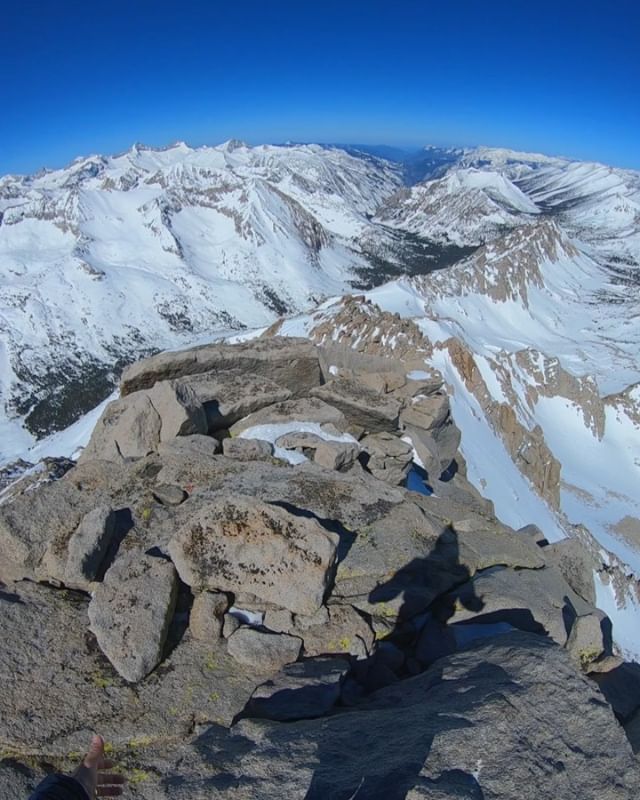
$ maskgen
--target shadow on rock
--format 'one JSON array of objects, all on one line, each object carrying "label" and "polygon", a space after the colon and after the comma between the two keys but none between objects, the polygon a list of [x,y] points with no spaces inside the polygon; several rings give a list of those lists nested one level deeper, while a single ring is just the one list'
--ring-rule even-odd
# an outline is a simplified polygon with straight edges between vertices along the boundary
[{"label": "shadow on rock", "polygon": [[[369,594],[371,604],[400,604],[395,625],[371,657],[355,663],[353,674],[360,679],[368,691],[373,691],[422,671],[426,665],[456,650],[455,639],[447,624],[455,612],[455,601],[445,595],[432,606],[433,611],[425,615],[425,599],[450,588],[470,581],[471,573],[459,560],[458,535],[450,528],[439,536],[428,555],[413,559]],[[366,800],[377,798],[388,800],[404,800],[412,790],[430,797],[439,795],[479,800],[483,794],[474,776],[459,770],[446,771],[436,779],[421,778],[421,773],[428,758],[435,736],[441,733],[470,726],[464,716],[479,702],[474,692],[461,696],[453,714],[434,713],[428,728],[412,738],[412,748],[404,752],[393,752],[394,730],[388,730],[390,752],[388,769],[381,771],[373,750],[367,747],[367,736],[347,746],[324,736],[317,742],[317,765],[304,800]],[[465,607],[477,614],[484,606],[482,599],[473,593],[465,596]],[[442,681],[442,674],[435,664],[430,685],[436,685]],[[422,659],[418,660],[415,653],[422,641]],[[378,729],[374,735],[379,739],[381,733]],[[344,777],[336,781],[336,773]],[[369,707],[365,700],[363,711]]]}]

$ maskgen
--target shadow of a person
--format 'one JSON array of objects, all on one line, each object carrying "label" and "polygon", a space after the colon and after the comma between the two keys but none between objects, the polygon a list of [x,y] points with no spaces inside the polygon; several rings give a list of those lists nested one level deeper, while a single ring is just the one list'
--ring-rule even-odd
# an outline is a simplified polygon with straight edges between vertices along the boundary
[{"label": "shadow of a person", "polygon": [[[432,663],[442,656],[455,651],[455,639],[446,625],[456,611],[456,599],[445,594],[455,587],[468,582],[471,576],[467,567],[460,563],[458,537],[450,527],[441,533],[426,556],[413,559],[386,581],[371,591],[368,599],[372,605],[393,603],[398,612],[395,626],[385,638],[408,653],[414,654],[417,638],[430,644],[422,650],[429,655],[422,662]],[[417,730],[412,738],[412,747],[405,754],[397,753],[388,771],[382,773],[371,749],[369,766],[361,742],[353,742],[348,751],[338,749],[333,742],[322,739],[318,746],[318,764],[304,800],[403,800],[417,783],[426,784],[420,776],[429,755],[435,735],[471,725],[463,716],[478,700],[478,694],[472,692],[457,701],[455,711],[450,715],[435,711],[424,729]],[[479,785],[472,774],[455,778],[461,791],[453,796],[475,800],[484,797]],[[465,594],[465,606],[479,613],[484,606],[483,600],[472,592]],[[431,666],[430,686],[442,681],[442,670]],[[347,785],[335,779],[335,770],[339,770],[352,775]],[[415,624],[417,616],[427,614],[421,625]],[[365,726],[366,704],[357,713],[361,713]],[[393,741],[394,731],[389,729],[389,742]],[[429,714],[428,704],[423,713]],[[375,693],[370,700],[375,703]],[[351,759],[350,769],[345,769]]]},{"label": "shadow of a person", "polygon": [[[419,635],[421,652],[420,660],[427,664],[455,650],[455,639],[447,624],[456,612],[457,604],[477,614],[484,608],[484,604],[474,591],[469,569],[460,562],[458,536],[452,528],[448,527],[438,536],[428,555],[414,559],[398,571],[386,582],[376,587],[369,595],[370,604],[388,604],[400,598],[401,602],[397,615],[397,622],[386,638],[404,648],[416,644],[416,625],[411,622],[427,611],[426,618],[420,616]],[[458,598],[450,593],[452,589],[465,584],[470,589]]]}]

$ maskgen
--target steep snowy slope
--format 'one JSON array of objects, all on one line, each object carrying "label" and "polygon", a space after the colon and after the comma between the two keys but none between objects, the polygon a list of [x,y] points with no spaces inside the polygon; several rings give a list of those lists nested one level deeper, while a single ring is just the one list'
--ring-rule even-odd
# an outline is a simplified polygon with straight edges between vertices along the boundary
[{"label": "steep snowy slope", "polygon": [[640,429],[636,391],[628,388],[640,382],[640,297],[630,298],[626,290],[612,281],[611,272],[593,259],[553,221],[526,226],[489,243],[465,261],[446,271],[413,280],[413,287],[424,301],[425,319],[420,323],[432,342],[457,337],[471,352],[492,402],[509,404],[520,423],[530,431],[539,425],[549,449],[561,465],[560,506],[573,523],[585,523],[622,558],[634,565],[640,576],[640,554],[631,555],[628,538],[633,527],[632,518],[640,519]]},{"label": "steep snowy slope", "polygon": [[[66,425],[109,392],[113,368],[149,350],[175,346],[221,330],[268,324],[278,314],[302,309],[329,295],[347,290],[357,271],[371,266],[359,249],[358,238],[373,225],[367,218],[400,183],[398,171],[386,162],[361,159],[316,146],[251,148],[235,141],[219,147],[192,149],[182,144],[161,151],[138,147],[113,158],[93,157],[78,160],[68,168],[26,177],[7,176],[0,181],[0,398],[4,419],[26,416],[30,431],[40,434]],[[5,427],[0,456],[10,455],[11,443]]]},{"label": "steep snowy slope", "polygon": [[444,177],[420,183],[393,196],[378,210],[377,220],[432,240],[452,242],[461,245],[478,245],[502,231],[525,223],[540,213],[539,207],[507,178],[497,172],[472,168],[450,170]]},{"label": "steep snowy slope", "polygon": [[611,268],[619,273],[619,278],[629,277],[629,267],[640,266],[640,174],[634,171],[611,168],[601,164],[573,162],[565,165],[552,165],[519,177],[518,186],[542,208],[551,211],[565,228],[593,248],[594,252],[608,261]]}]

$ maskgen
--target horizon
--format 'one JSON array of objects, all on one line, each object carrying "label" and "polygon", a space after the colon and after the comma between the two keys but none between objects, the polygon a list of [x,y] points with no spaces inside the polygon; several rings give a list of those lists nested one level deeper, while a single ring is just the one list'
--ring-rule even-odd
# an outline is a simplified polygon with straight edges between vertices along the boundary
[{"label": "horizon", "polygon": [[[274,147],[293,147],[314,146],[339,149],[364,147],[373,148],[387,148],[404,152],[407,157],[414,156],[430,148],[443,150],[454,149],[471,151],[481,149],[512,152],[521,155],[530,155],[584,163],[595,163],[612,168],[640,172],[640,168],[610,163],[595,159],[584,159],[561,153],[552,153],[533,150],[513,148],[507,145],[471,144],[437,144],[429,143],[418,145],[382,142],[325,142],[313,140],[305,141],[249,141],[235,137],[230,137],[222,141],[193,144],[184,139],[177,139],[164,144],[150,144],[146,142],[134,141],[128,146],[115,152],[101,152],[97,151],[82,153],[64,162],[50,165],[42,165],[31,171],[0,173],[0,177],[30,178],[41,174],[61,171],[70,168],[73,164],[93,158],[117,158],[125,155],[137,147],[147,150],[161,152],[183,145],[191,150],[219,148],[231,141],[236,141],[250,148],[265,146]],[[374,155],[380,159],[402,164],[401,159],[396,159],[382,155]]]},{"label": "horizon", "polygon": [[114,0],[86,5],[77,0],[61,0],[57,5],[29,0],[6,8],[0,35],[0,64],[11,77],[0,86],[3,125],[0,131],[0,174],[31,174],[43,168],[57,169],[85,153],[106,154],[126,151],[134,141],[161,147],[182,139],[199,146],[236,137],[251,144],[291,141],[378,144],[420,147],[424,141],[445,147],[471,147],[473,142],[487,142],[487,146],[546,154],[563,153],[565,157],[640,170],[640,150],[637,143],[640,115],[635,88],[640,82],[640,61],[637,50],[640,10],[631,0],[622,0],[603,15],[597,3],[539,1],[533,21],[531,9],[500,0],[485,8],[470,0],[460,0],[454,7],[408,0],[391,10],[382,0],[356,0],[345,7],[334,0],[302,7],[290,0],[266,7],[254,0],[247,0],[240,11],[199,0],[185,0],[178,14],[169,0]]}]

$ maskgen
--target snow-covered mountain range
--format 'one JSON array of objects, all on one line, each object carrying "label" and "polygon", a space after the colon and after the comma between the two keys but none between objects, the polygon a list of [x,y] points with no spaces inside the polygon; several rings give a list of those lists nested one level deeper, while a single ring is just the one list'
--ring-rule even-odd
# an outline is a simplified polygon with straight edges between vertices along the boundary
[{"label": "snow-covered mountain range", "polygon": [[[80,158],[67,168],[27,177],[8,176],[0,180],[0,390],[4,418],[25,417],[28,429],[37,435],[67,425],[110,390],[112,369],[146,352],[187,343],[213,332],[267,324],[281,314],[306,308],[328,296],[348,290],[359,272],[370,266],[358,242],[372,226],[368,218],[400,184],[400,171],[394,165],[371,158],[366,161],[337,150],[315,146],[250,148],[237,141],[193,150],[182,143],[161,151],[136,146],[120,156]],[[5,457],[11,446],[7,429],[1,449]]]},{"label": "snow-covered mountain range", "polygon": [[[381,310],[412,319],[429,343],[425,363],[440,370],[448,382],[470,480],[495,503],[498,515],[512,525],[536,522],[557,538],[583,525],[635,579],[599,601],[637,609],[640,547],[640,173],[561,158],[487,148],[444,150],[429,147],[403,164],[378,158],[376,153],[312,145],[250,147],[232,141],[218,147],[193,149],[181,144],[160,151],[137,147],[119,156],[82,158],[67,168],[31,176],[0,178],[0,323],[1,461],[27,454],[35,435],[64,427],[110,392],[118,367],[148,351],[185,345],[248,328],[261,330],[287,314],[282,333],[344,337],[345,313],[354,314],[353,346],[393,349],[383,331],[334,299],[362,286]],[[38,446],[40,455],[83,442],[88,425],[82,420],[68,432]]]}]

